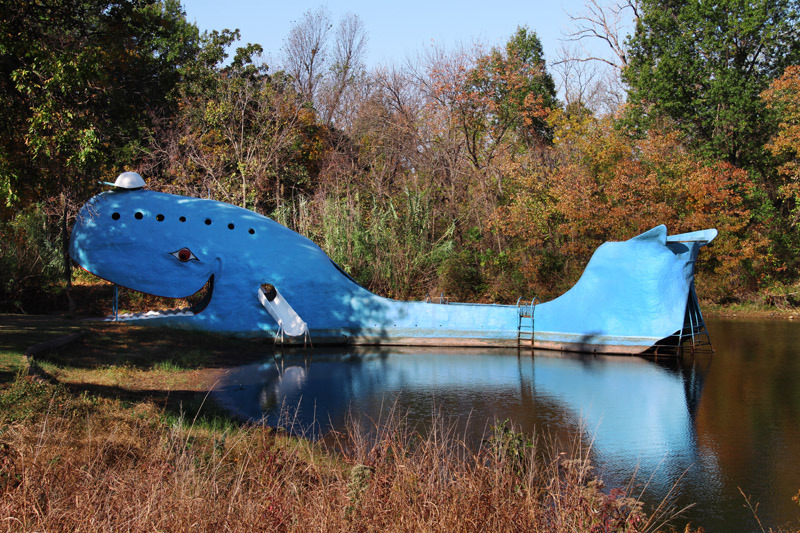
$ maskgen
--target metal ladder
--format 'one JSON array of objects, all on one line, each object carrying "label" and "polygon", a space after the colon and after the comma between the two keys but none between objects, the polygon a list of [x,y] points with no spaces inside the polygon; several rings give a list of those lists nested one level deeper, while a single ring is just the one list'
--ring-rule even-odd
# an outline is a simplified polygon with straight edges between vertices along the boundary
[{"label": "metal ladder", "polygon": [[534,297],[530,302],[524,301],[521,296],[517,302],[518,321],[517,332],[517,345],[520,349],[523,345],[523,340],[528,341],[532,350],[534,346],[534,337],[535,327],[534,315],[536,303],[540,303],[538,297]]}]

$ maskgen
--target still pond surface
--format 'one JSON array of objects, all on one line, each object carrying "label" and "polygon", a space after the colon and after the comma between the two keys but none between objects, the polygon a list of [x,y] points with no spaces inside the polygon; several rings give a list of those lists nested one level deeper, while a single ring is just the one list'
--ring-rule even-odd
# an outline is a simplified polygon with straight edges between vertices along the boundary
[{"label": "still pond surface", "polygon": [[273,357],[229,371],[217,392],[219,400],[238,414],[276,424],[282,408],[290,408],[295,426],[321,431],[344,428],[349,415],[376,421],[392,408],[424,427],[436,411],[463,424],[466,419],[476,441],[493,422],[508,419],[521,431],[556,434],[565,441],[582,431],[591,444],[598,472],[608,488],[626,486],[632,477],[642,484],[649,481],[643,500],[653,506],[674,488],[677,506],[696,503],[675,526],[689,521],[711,532],[760,530],[739,489],[759,504],[758,515],[764,527],[786,525],[800,529],[800,507],[791,498],[800,490],[800,322],[715,319],[708,324],[715,351],[670,361],[627,357],[569,356],[547,352],[480,350],[421,350],[382,349],[372,352],[347,353],[315,348],[310,362],[301,356],[286,356],[277,366]]}]

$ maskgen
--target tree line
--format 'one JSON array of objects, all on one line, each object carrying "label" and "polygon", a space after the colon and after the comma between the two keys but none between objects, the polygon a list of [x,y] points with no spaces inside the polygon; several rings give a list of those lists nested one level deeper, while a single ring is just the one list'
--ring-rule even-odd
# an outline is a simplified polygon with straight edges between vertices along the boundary
[{"label": "tree line", "polygon": [[[800,4],[798,0],[631,1],[609,6],[590,0],[585,13],[575,16],[575,39],[594,38],[607,42],[613,57],[606,71],[596,70],[597,58],[566,52],[548,63],[535,31],[522,26],[501,45],[425,50],[401,63],[369,69],[363,64],[369,35],[357,14],[335,19],[323,8],[309,11],[294,24],[274,65],[263,62],[261,45],[240,43],[238,30],[200,33],[176,0],[37,0],[26,2],[1,1],[0,11],[0,96],[5,120],[0,123],[0,308],[28,311],[65,301],[73,275],[65,244],[78,207],[122,170],[138,170],[152,189],[217,199],[258,211],[312,238],[361,283],[383,295],[409,299],[445,293],[452,298],[513,303],[519,296],[551,298],[575,283],[593,250],[604,241],[626,239],[664,222],[672,233],[716,227],[721,235],[701,256],[698,283],[702,296],[723,303],[751,301],[793,306],[799,274],[800,234],[796,231],[800,194]],[[624,36],[613,22],[623,9],[636,25]]]}]

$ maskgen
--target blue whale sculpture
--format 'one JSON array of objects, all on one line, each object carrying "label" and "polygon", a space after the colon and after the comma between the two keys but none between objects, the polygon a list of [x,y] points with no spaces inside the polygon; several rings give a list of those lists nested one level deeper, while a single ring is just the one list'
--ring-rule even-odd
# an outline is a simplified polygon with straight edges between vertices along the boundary
[{"label": "blue whale sculpture", "polygon": [[694,265],[699,249],[718,234],[712,229],[668,237],[663,224],[624,242],[606,242],[596,250],[577,284],[559,298],[538,305],[446,304],[417,301],[403,302],[381,297],[361,287],[312,241],[262,215],[223,202],[172,195],[141,189],[115,189],[94,196],[82,207],[71,234],[70,255],[77,264],[101,278],[130,289],[168,298],[185,298],[206,287],[205,298],[191,308],[120,316],[122,320],[136,320],[143,324],[209,331],[239,336],[275,335],[280,329],[260,289],[266,283],[278,290],[285,309],[306,324],[314,343],[452,346],[517,346],[524,342],[539,348],[612,353],[640,353],[670,338],[679,338],[697,325],[699,315],[694,288]]}]

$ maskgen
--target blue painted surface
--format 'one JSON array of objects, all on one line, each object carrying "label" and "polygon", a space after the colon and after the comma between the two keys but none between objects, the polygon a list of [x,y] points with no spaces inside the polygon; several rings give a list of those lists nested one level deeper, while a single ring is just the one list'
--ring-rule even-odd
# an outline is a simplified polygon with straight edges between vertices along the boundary
[{"label": "blue painted surface", "polygon": [[[142,323],[243,335],[274,334],[278,326],[258,301],[258,288],[265,283],[273,284],[308,326],[315,342],[352,343],[492,345],[517,344],[518,312],[516,305],[442,304],[397,301],[377,296],[356,284],[312,241],[261,215],[226,203],[141,190],[112,190],[95,196],[83,207],[72,231],[70,254],[79,265],[98,276],[128,288],[160,296],[182,298],[196,293],[213,277],[213,292],[209,303],[201,312],[153,316]],[[681,330],[688,296],[693,282],[695,260],[700,247],[716,237],[716,229],[668,237],[665,226],[659,226],[627,241],[605,243],[596,250],[579,282],[563,296],[535,307],[536,341],[550,347],[592,350],[605,347],[646,347]]]}]

